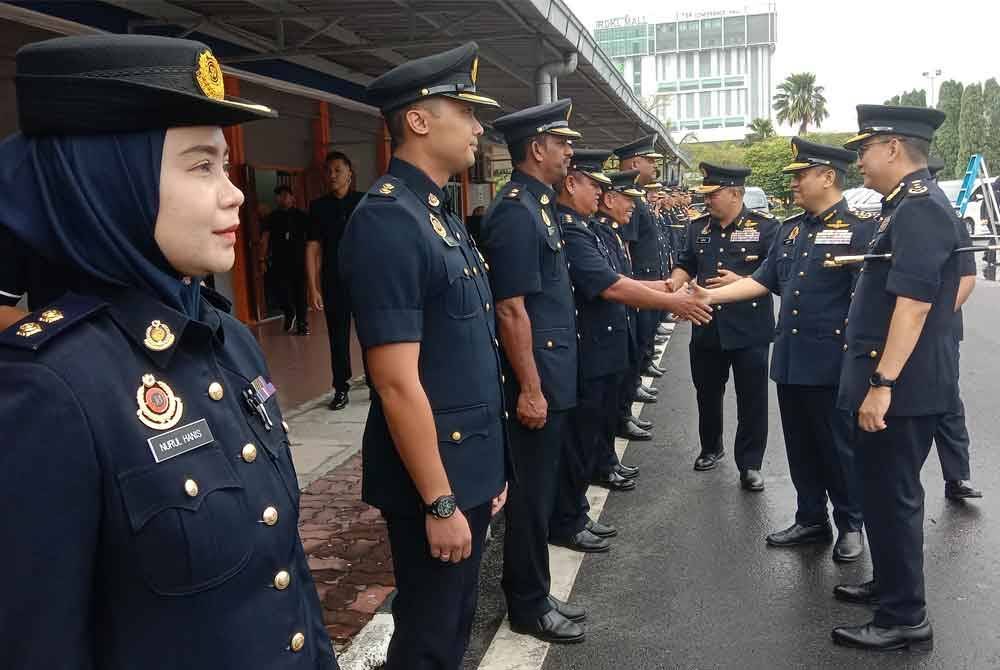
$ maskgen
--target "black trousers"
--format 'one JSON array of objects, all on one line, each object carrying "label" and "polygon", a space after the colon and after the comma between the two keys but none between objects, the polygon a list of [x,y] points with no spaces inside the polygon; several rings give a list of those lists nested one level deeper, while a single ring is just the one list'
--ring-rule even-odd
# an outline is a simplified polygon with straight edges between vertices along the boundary
[{"label": "black trousers", "polygon": [[276,288],[277,296],[280,301],[280,307],[287,320],[295,317],[298,328],[303,328],[307,325],[308,317],[306,294],[306,280],[304,267],[289,265],[272,269],[277,274],[277,284]]},{"label": "black trousers", "polygon": [[862,484],[863,509],[879,600],[874,620],[878,626],[916,625],[924,619],[926,612],[923,567],[923,540],[924,492],[920,479],[920,472],[927,457],[940,415],[911,417],[886,416],[887,429],[873,433],[857,430],[856,447],[860,479]]},{"label": "black trousers", "polygon": [[654,342],[657,328],[661,320],[661,312],[654,310],[644,310],[638,312],[637,322],[638,344],[640,359],[638,365],[638,373],[640,374],[651,364],[654,351]]},{"label": "black trousers", "polygon": [[796,523],[804,526],[824,523],[828,520],[827,499],[832,503],[834,522],[840,531],[860,530],[862,526],[860,486],[856,472],[853,439],[856,428],[854,417],[850,413],[836,408],[837,387],[791,385],[777,384],[777,394],[790,474],[797,493]]},{"label": "black trousers", "polygon": [[944,481],[963,480],[971,479],[969,447],[970,439],[966,424],[964,405],[959,397],[958,401],[959,411],[940,415],[934,435],[934,439],[942,469]]},{"label": "black trousers", "polygon": [[517,477],[515,482],[510,482],[505,512],[504,564],[501,584],[507,600],[508,610],[511,620],[528,623],[549,611],[550,574],[548,549],[549,527],[557,493],[560,456],[569,418],[570,411],[550,411],[545,426],[539,430],[529,430],[514,419],[509,425],[509,436],[511,455]]},{"label": "black trousers", "polygon": [[699,431],[702,454],[722,452],[723,420],[723,401],[731,367],[733,373],[737,397],[737,411],[738,421],[734,448],[736,464],[741,472],[748,469],[760,469],[766,445],[768,428],[768,362],[769,344],[728,351],[695,347],[693,341],[690,350],[691,368],[699,412]]},{"label": "black trousers", "polygon": [[349,298],[346,289],[337,285],[323,285],[323,296],[328,335],[329,339],[332,371],[332,387],[338,391],[347,391],[349,387],[349,381],[352,376],[350,354],[351,311]]},{"label": "black trousers", "polygon": [[479,571],[486,531],[490,520],[491,505],[487,503],[463,512],[469,523],[472,540],[472,552],[469,558],[457,564],[447,563],[431,557],[426,537],[426,515],[385,515],[392,554],[397,593],[391,606],[395,628],[388,649],[385,670],[459,670],[470,635],[477,603]]},{"label": "black trousers", "polygon": [[608,452],[614,453],[614,439],[619,418],[617,408],[617,402],[623,374],[616,374],[593,379],[581,380],[578,405],[571,413],[559,469],[558,490],[549,529],[550,539],[568,540],[585,528],[590,508],[585,494],[599,463],[603,464],[604,472],[608,471]]}]

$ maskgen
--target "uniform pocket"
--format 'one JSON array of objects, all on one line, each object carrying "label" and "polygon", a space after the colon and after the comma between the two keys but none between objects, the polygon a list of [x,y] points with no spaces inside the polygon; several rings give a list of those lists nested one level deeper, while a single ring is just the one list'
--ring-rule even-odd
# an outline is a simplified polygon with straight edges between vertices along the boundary
[{"label": "uniform pocket", "polygon": [[459,446],[471,439],[488,437],[490,425],[488,407],[485,402],[473,405],[444,410],[434,411],[434,417],[439,443]]},{"label": "uniform pocket", "polygon": [[119,474],[117,478],[133,535],[133,541],[140,568],[148,585],[160,595],[186,595],[209,589],[230,579],[246,565],[252,553],[255,524],[250,514],[244,489],[220,447],[213,445],[158,464],[154,464]]},{"label": "uniform pocket", "polygon": [[471,275],[471,269],[465,264],[460,252],[456,258],[445,260],[448,282],[445,299],[445,306],[446,312],[450,318],[458,320],[468,319],[477,315],[482,308],[475,282]]}]

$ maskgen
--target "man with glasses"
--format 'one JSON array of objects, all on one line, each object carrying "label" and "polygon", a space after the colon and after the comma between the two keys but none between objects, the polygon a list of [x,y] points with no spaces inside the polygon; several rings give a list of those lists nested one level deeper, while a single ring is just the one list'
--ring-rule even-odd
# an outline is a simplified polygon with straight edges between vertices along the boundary
[{"label": "man with glasses", "polygon": [[836,628],[831,634],[836,644],[871,650],[908,649],[926,651],[933,647],[933,634],[926,610],[923,570],[923,490],[919,476],[941,416],[957,409],[958,349],[953,328],[960,276],[960,258],[953,251],[962,244],[951,204],[927,171],[929,148],[935,131],[945,119],[944,112],[925,108],[861,105],[857,107],[860,132],[844,145],[857,150],[865,186],[884,194],[880,224],[869,246],[870,252],[884,257],[864,262],[849,313],[847,345],[838,401],[839,407],[856,414],[859,427],[856,452],[862,490],[863,510],[873,563],[873,580],[863,584],[838,586],[833,593],[840,600],[877,605],[871,623]]}]

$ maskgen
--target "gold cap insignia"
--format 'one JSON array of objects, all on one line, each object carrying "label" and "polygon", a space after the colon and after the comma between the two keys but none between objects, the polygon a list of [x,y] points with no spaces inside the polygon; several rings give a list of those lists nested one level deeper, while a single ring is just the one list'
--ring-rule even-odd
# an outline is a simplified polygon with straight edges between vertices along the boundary
[{"label": "gold cap insignia", "polygon": [[54,323],[64,318],[64,314],[58,309],[50,309],[42,312],[38,318],[42,322],[48,324]]},{"label": "gold cap insignia", "polygon": [[174,427],[180,420],[183,414],[183,402],[165,382],[157,381],[152,374],[144,374],[142,378],[142,384],[137,388],[136,397],[138,406],[137,415],[140,421],[146,426],[155,430],[164,430]]},{"label": "gold cap insignia", "polygon": [[199,55],[197,69],[195,74],[195,78],[201,90],[207,97],[218,100],[223,100],[225,96],[223,75],[220,64],[210,50],[205,50]]},{"label": "gold cap insignia", "polygon": [[28,322],[20,325],[17,331],[17,335],[23,337],[30,337],[42,332],[41,326],[35,322]]},{"label": "gold cap insignia", "polygon": [[439,198],[433,193],[428,193],[428,203],[433,207],[437,207],[441,204]]},{"label": "gold cap insignia", "polygon": [[550,200],[548,195],[546,194],[542,194],[539,199],[539,200],[542,205],[546,205],[549,204]]},{"label": "gold cap insignia", "polygon": [[470,77],[472,84],[476,85],[478,73],[479,59],[477,55],[473,61],[472,68],[470,73]]},{"label": "gold cap insignia", "polygon": [[175,337],[168,325],[158,320],[153,320],[146,330],[144,344],[150,350],[159,352],[168,349],[174,344]]},{"label": "gold cap insignia", "polygon": [[442,222],[433,214],[430,214],[430,222],[435,232],[443,239],[447,237],[448,233]]},{"label": "gold cap insignia", "polygon": [[391,194],[394,189],[394,185],[389,182],[382,184],[379,190],[381,194],[386,195]]},{"label": "gold cap insignia", "polygon": [[798,147],[793,141],[792,146],[792,152],[793,160],[797,160],[799,152]]}]

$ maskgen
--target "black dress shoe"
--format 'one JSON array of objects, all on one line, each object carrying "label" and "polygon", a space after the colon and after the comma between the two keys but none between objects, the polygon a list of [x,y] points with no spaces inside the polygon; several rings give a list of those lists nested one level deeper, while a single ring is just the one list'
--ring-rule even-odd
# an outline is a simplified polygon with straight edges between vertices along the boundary
[{"label": "black dress shoe", "polygon": [[585,528],[594,535],[600,538],[608,538],[618,536],[618,530],[614,527],[610,525],[606,525],[596,521],[589,519],[585,527]]},{"label": "black dress shoe", "polygon": [[624,421],[632,421],[635,425],[644,430],[648,430],[654,426],[653,422],[634,416],[630,415],[625,417]]},{"label": "black dress shoe", "polygon": [[349,403],[349,397],[347,391],[336,391],[328,406],[329,410],[336,411],[344,409]]},{"label": "black dress shoe", "polygon": [[725,454],[724,449],[716,453],[702,453],[696,460],[694,466],[694,471],[705,471],[710,470],[716,467]]},{"label": "black dress shoe", "polygon": [[610,543],[607,539],[596,536],[586,528],[570,538],[565,540],[557,539],[550,539],[550,544],[563,547],[583,553],[605,553],[609,551],[611,547]]},{"label": "black dress shoe", "polygon": [[766,542],[769,546],[778,547],[788,547],[811,544],[827,543],[833,540],[832,529],[828,522],[804,526],[796,523],[786,529],[769,534],[766,538]]},{"label": "black dress shoe", "polygon": [[581,607],[576,606],[560,600],[549,594],[548,599],[551,606],[565,618],[575,623],[579,623],[585,620],[587,616],[586,611]]},{"label": "black dress shoe", "polygon": [[863,533],[859,530],[850,530],[841,532],[834,547],[832,556],[834,561],[840,563],[848,563],[857,561],[863,555],[865,544]]},{"label": "black dress shoe", "polygon": [[843,584],[835,586],[833,593],[835,599],[854,604],[861,604],[871,606],[877,606],[878,602],[877,589],[875,582],[873,580],[860,584]]},{"label": "black dress shoe", "polygon": [[651,404],[658,402],[656,397],[645,392],[640,387],[636,392],[634,397],[634,401],[644,403]]},{"label": "black dress shoe", "polygon": [[975,498],[982,498],[982,492],[972,487],[971,482],[962,480],[951,480],[946,482],[945,487],[945,497],[950,500],[959,500]]},{"label": "black dress shoe", "polygon": [[659,378],[663,377],[664,373],[651,365],[643,371],[644,376],[649,376],[655,378]]},{"label": "black dress shoe", "polygon": [[650,395],[655,396],[659,395],[659,389],[649,386],[644,385],[646,384],[640,384],[640,389]]},{"label": "black dress shoe", "polygon": [[617,471],[612,471],[611,473],[603,477],[598,478],[594,480],[594,484],[608,489],[612,491],[630,491],[636,488],[636,481],[622,477]]},{"label": "black dress shoe", "polygon": [[887,627],[877,626],[872,622],[859,626],[837,627],[832,632],[833,642],[839,645],[866,650],[885,651],[905,649],[917,652],[930,652],[933,648],[933,630],[929,621],[925,616],[924,621],[914,626],[906,626],[900,625]]},{"label": "black dress shoe", "polygon": [[511,629],[517,633],[530,635],[544,641],[552,643],[578,643],[583,641],[585,637],[584,631],[580,625],[566,618],[555,608],[533,621],[527,622],[518,622],[512,619],[510,623]]},{"label": "black dress shoe", "polygon": [[627,479],[634,479],[638,477],[639,473],[639,467],[635,466],[630,466],[620,463],[615,466],[615,470],[618,474]]},{"label": "black dress shoe", "polygon": [[740,478],[740,484],[743,489],[752,492],[760,492],[764,490],[764,479],[759,471],[753,469],[749,469],[742,472]]},{"label": "black dress shoe", "polygon": [[626,421],[624,425],[622,425],[617,433],[617,436],[632,441],[650,441],[652,437],[651,433],[639,427],[632,421]]}]

